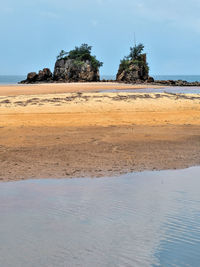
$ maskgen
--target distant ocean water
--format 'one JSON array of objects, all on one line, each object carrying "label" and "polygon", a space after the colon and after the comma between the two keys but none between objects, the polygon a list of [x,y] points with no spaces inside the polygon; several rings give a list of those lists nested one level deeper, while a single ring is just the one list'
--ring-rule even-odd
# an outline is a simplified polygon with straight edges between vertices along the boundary
[{"label": "distant ocean water", "polygon": [[196,81],[200,82],[200,75],[152,75],[155,80],[183,80],[189,82],[196,82]]},{"label": "distant ocean water", "polygon": [[0,84],[16,84],[21,81],[27,78],[26,77],[25,75],[0,75]]},{"label": "distant ocean water", "polygon": [[[200,82],[200,75],[151,75],[157,80],[184,80],[189,82],[193,82],[198,81]],[[24,75],[0,75],[0,84],[16,84],[22,80],[26,79],[26,76]],[[101,76],[101,80],[103,79],[110,80],[114,80],[115,78],[115,76],[113,75],[103,75]]]}]

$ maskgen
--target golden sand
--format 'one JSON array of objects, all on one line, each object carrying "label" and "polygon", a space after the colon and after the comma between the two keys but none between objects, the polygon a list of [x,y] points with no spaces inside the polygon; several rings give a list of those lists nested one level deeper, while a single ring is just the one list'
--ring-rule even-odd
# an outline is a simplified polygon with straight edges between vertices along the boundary
[{"label": "golden sand", "polygon": [[0,86],[0,180],[14,180],[30,178],[71,177],[114,175],[125,172],[149,169],[158,169],[179,168],[200,164],[200,95],[177,95],[162,93],[153,94],[128,92],[102,93],[94,91],[108,88],[127,87],[132,85],[98,83],[96,84],[63,84],[12,86]]}]

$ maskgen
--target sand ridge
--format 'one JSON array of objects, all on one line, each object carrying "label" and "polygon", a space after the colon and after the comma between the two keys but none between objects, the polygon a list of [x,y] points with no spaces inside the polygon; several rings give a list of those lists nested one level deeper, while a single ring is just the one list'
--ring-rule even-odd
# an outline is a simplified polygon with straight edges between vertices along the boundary
[{"label": "sand ridge", "polygon": [[141,93],[121,93],[74,93],[38,95],[26,95],[11,97],[0,97],[0,126],[6,126],[10,125],[15,126],[27,125],[25,126],[99,126],[122,125],[130,125],[134,124],[141,125],[161,125],[170,124],[183,125],[185,124],[200,125],[200,95],[188,95],[160,93],[153,94]]}]

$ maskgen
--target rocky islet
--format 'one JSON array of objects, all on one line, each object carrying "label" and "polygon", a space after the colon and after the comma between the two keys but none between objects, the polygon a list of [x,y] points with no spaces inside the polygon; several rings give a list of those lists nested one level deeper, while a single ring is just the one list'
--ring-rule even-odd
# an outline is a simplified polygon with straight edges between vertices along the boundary
[{"label": "rocky islet", "polygon": [[[67,53],[62,50],[56,61],[53,74],[49,68],[45,68],[37,73],[33,72],[28,73],[26,80],[19,82],[22,84],[47,83],[54,83],[85,82],[96,82],[100,81],[99,68],[103,63],[98,61],[95,56],[90,56],[91,47],[86,44],[84,44]],[[154,78],[149,76],[149,69],[146,54],[142,53],[144,48],[143,44],[140,44],[131,48],[130,49],[130,55],[121,60],[116,77],[116,80],[102,80],[102,82],[110,82],[114,81],[131,84],[148,84],[166,86],[200,86],[200,82],[191,82],[180,80],[154,80]],[[81,57],[76,55],[81,51],[85,49],[87,53]],[[72,52],[76,52],[75,57],[66,56]],[[100,65],[94,66],[93,61],[94,60]]]}]

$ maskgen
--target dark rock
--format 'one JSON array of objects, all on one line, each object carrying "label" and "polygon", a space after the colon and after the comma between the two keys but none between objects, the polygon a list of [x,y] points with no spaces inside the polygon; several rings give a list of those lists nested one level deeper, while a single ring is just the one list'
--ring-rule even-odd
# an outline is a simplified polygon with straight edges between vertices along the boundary
[{"label": "dark rock", "polygon": [[147,80],[148,83],[150,83],[154,82],[154,78],[149,76]]},{"label": "dark rock", "polygon": [[44,69],[39,71],[37,79],[37,81],[48,81],[52,80],[52,76],[53,78],[52,73],[50,70],[51,69],[45,68]]},{"label": "dark rock", "polygon": [[149,77],[148,72],[148,66],[146,62],[146,54],[143,54],[142,56],[141,54],[142,60],[140,63],[141,64],[136,64],[134,61],[130,60],[129,59],[128,64],[125,68],[121,63],[119,67],[118,72],[116,76],[116,80],[119,82],[132,83],[142,83],[148,80]]},{"label": "dark rock", "polygon": [[29,74],[28,72],[27,79],[23,82],[27,83],[25,82],[29,83],[33,83],[36,82],[38,76],[36,72],[30,72]]},{"label": "dark rock", "polygon": [[28,72],[27,79],[20,82],[21,83],[25,83],[23,84],[28,83],[35,83],[37,79],[38,76],[36,72],[30,72],[29,74]]},{"label": "dark rock", "polygon": [[99,70],[95,68],[91,65],[90,61],[78,62],[74,60],[70,59],[60,59],[56,61],[54,71],[53,78],[55,81],[64,82],[95,82],[100,80],[99,71]]},{"label": "dark rock", "polygon": [[200,86],[200,82],[189,82],[182,80],[155,80],[155,81],[150,83],[157,85],[173,86],[181,86],[179,87],[188,86]]},{"label": "dark rock", "polygon": [[27,79],[20,82],[21,83],[29,84],[30,83],[48,82],[50,82],[52,81],[52,74],[50,70],[51,69],[45,68],[42,70],[40,70],[38,74],[35,72],[28,73],[27,78]]}]

